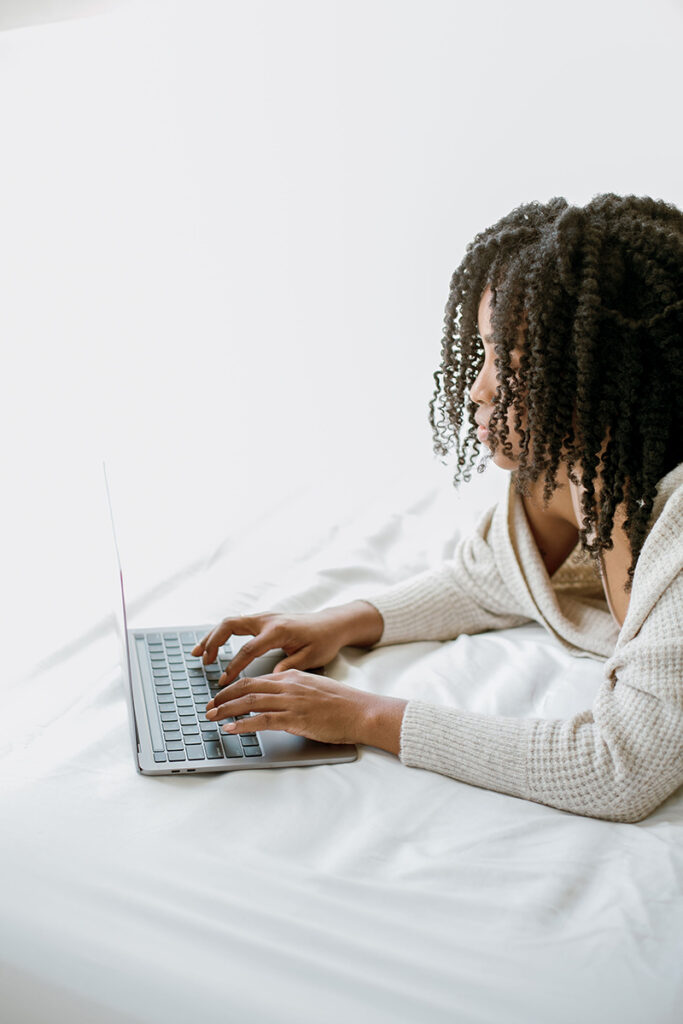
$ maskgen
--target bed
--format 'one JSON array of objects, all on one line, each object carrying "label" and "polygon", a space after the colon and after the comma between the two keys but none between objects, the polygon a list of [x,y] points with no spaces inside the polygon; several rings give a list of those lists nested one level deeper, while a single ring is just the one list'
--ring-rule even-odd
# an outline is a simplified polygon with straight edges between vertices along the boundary
[{"label": "bed", "polygon": [[[583,818],[405,766],[392,753],[360,746],[358,760],[346,764],[175,777],[143,777],[134,770],[113,622],[107,618],[7,687],[2,730],[0,802],[3,841],[0,931],[0,1015],[7,1024],[44,1021],[186,1023],[209,1019],[286,1024],[311,1021],[452,1022],[467,1024],[680,1024],[683,995],[683,800],[678,792],[638,825]],[[336,519],[325,508],[291,504],[286,543],[278,535],[275,514],[254,524],[236,544],[229,538],[211,538],[201,559],[162,584],[154,580],[134,608],[134,624],[214,621],[228,613],[280,608],[296,611],[340,603],[439,563],[476,519],[483,506],[430,471],[406,493],[404,481],[380,481]],[[326,668],[329,675],[362,689],[496,714],[562,718],[589,706],[602,678],[600,662],[568,655],[539,625],[534,624],[437,643],[402,644],[369,651],[347,648]]]}]

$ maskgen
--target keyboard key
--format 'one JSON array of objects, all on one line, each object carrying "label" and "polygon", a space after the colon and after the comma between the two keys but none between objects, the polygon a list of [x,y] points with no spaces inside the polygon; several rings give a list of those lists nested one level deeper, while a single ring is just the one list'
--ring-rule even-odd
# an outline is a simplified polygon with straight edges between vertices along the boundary
[{"label": "keyboard key", "polygon": [[184,707],[192,709],[194,705],[191,697],[183,696],[177,696],[176,701],[177,706],[179,710]]},{"label": "keyboard key", "polygon": [[161,639],[161,634],[157,633],[151,633],[147,634],[147,644],[154,643],[161,643],[162,637]]},{"label": "keyboard key", "polygon": [[260,748],[252,747],[246,747],[243,752],[245,756],[250,757],[258,756],[262,756],[262,752]]},{"label": "keyboard key", "polygon": [[194,632],[180,632],[180,638],[181,642],[191,644],[193,647],[195,644],[195,636]]},{"label": "keyboard key", "polygon": [[164,736],[166,741],[171,740],[181,740],[181,733],[176,724],[170,726],[170,722],[163,725],[164,732]]},{"label": "keyboard key", "polygon": [[161,712],[161,718],[162,722],[172,722],[177,721],[177,717],[175,712]]},{"label": "keyboard key", "polygon": [[168,761],[185,761],[186,757],[185,752],[181,750],[168,751]]},{"label": "keyboard key", "polygon": [[238,737],[225,734],[221,734],[221,740],[225,756],[231,758],[244,756],[242,748]]},{"label": "keyboard key", "polygon": [[203,748],[201,745],[198,747],[191,747],[186,750],[188,760],[204,760],[205,756]]},{"label": "keyboard key", "polygon": [[242,733],[241,738],[243,746],[258,746],[259,742],[256,736],[243,734]]},{"label": "keyboard key", "polygon": [[183,750],[184,748],[182,741],[179,739],[173,740],[166,739],[166,746],[168,750]]},{"label": "keyboard key", "polygon": [[189,735],[184,738],[184,742],[186,749],[196,746],[202,747],[202,741],[199,734],[194,735]]},{"label": "keyboard key", "polygon": [[222,745],[218,742],[209,741],[205,743],[206,754],[207,758],[211,759],[222,758],[223,756],[223,750]]},{"label": "keyboard key", "polygon": [[183,736],[186,737],[193,735],[199,735],[199,730],[197,725],[182,725],[181,728]]},{"label": "keyboard key", "polygon": [[164,712],[168,712],[174,708],[174,701],[172,696],[157,695],[157,702],[161,711]]},{"label": "keyboard key", "polygon": [[154,751],[154,758],[155,762],[165,762],[167,759],[166,754],[160,751]]}]

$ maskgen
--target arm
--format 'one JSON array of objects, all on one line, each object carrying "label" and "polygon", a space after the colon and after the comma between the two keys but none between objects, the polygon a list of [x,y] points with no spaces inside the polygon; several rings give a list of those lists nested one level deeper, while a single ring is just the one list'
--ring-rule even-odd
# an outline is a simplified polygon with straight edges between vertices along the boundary
[{"label": "arm", "polygon": [[[604,665],[605,678],[593,707],[565,721],[491,716],[410,700],[402,711],[399,735],[399,757],[404,764],[438,772],[468,783],[590,817],[623,822],[640,822],[683,783],[683,653],[681,611],[683,607],[683,574],[679,573],[661,596],[635,637],[620,647]],[[397,718],[383,718],[380,703],[370,714],[364,742],[394,751]]]},{"label": "arm", "polygon": [[538,618],[538,611],[525,593],[513,593],[506,580],[504,567],[514,555],[510,546],[507,521],[507,503],[502,501],[481,516],[472,534],[462,539],[457,546],[452,559],[437,569],[426,571],[376,594],[365,597],[380,613],[385,628],[375,646],[383,646],[394,643],[427,640],[449,641],[461,634],[474,634],[493,629],[513,628]]}]

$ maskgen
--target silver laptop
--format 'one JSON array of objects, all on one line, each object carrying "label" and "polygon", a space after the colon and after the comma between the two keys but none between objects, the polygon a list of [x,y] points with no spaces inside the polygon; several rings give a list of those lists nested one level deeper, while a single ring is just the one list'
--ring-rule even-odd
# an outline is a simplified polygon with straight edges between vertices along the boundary
[{"label": "silver laptop", "polygon": [[[139,773],[157,775],[300,766],[353,761],[359,756],[355,744],[327,744],[280,731],[248,732],[229,736],[220,727],[234,719],[226,718],[217,724],[206,719],[205,707],[211,697],[219,691],[218,679],[234,655],[229,643],[219,650],[217,663],[204,666],[201,659],[192,656],[191,650],[211,629],[212,625],[153,626],[128,630],[122,570],[106,467],[103,463],[106,496],[110,515],[118,573],[115,613],[135,761]],[[252,677],[271,672],[285,653],[278,649],[250,662],[247,673]]]}]

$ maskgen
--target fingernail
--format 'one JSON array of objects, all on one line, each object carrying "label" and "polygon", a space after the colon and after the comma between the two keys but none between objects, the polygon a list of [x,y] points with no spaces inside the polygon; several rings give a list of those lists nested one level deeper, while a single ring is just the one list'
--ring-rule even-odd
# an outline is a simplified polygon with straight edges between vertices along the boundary
[{"label": "fingernail", "polygon": [[207,703],[206,708],[207,711],[214,707],[214,700],[212,699]]},{"label": "fingernail", "polygon": [[234,731],[236,727],[236,725],[233,721],[233,723],[229,723],[227,724],[223,727],[223,731]]},{"label": "fingernail", "polygon": [[218,713],[218,709],[214,708],[210,710],[207,713],[206,717],[210,719],[215,719]]}]

